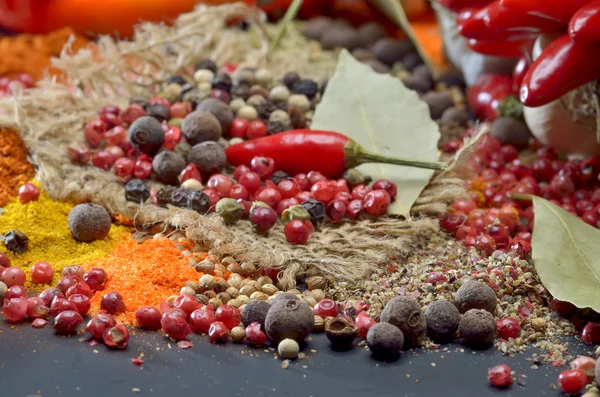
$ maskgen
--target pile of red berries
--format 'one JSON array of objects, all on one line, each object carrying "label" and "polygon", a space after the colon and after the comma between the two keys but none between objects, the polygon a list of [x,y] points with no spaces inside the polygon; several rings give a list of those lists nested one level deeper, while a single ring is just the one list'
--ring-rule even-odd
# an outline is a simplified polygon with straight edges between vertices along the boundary
[{"label": "pile of red berries", "polygon": [[22,89],[26,89],[34,87],[35,82],[32,76],[26,73],[21,73],[12,78],[5,76],[0,77],[0,97],[12,95],[16,88]]},{"label": "pile of red berries", "polygon": [[[94,268],[85,273],[81,267],[76,265],[70,266],[63,269],[62,276],[55,287],[47,288],[37,296],[28,297],[28,292],[24,286],[26,275],[22,269],[10,266],[10,262],[3,261],[2,273],[0,279],[9,288],[4,295],[2,311],[7,320],[13,323],[19,323],[28,318],[36,328],[45,326],[53,318],[55,333],[63,335],[72,335],[76,333],[79,326],[90,309],[90,301],[94,293],[104,288],[108,276],[102,269]],[[102,340],[109,346],[122,348],[126,346],[129,334],[126,328],[117,324],[111,315],[118,313],[124,309],[122,300],[119,294],[114,291],[103,296],[101,307],[102,313],[91,320],[86,329],[94,338]],[[48,284],[53,280],[54,272],[51,266],[46,262],[38,262],[32,266],[32,281],[37,284]],[[98,318],[103,319],[101,331]]]},{"label": "pile of red berries", "polygon": [[[371,187],[361,184],[350,188],[346,179],[330,180],[317,171],[306,174],[299,174],[292,177],[280,171],[276,171],[276,165],[272,158],[254,157],[249,167],[244,165],[238,166],[233,173],[233,179],[221,173],[211,176],[207,184],[208,188],[202,191],[211,198],[211,205],[224,198],[234,199],[244,207],[242,217],[248,217],[257,232],[266,232],[277,223],[278,216],[285,224],[284,229],[287,240],[300,245],[306,243],[314,231],[314,224],[327,218],[331,223],[339,223],[345,216],[353,220],[358,218],[363,214],[378,216],[385,214],[396,194],[397,188],[393,183],[387,180],[379,180],[374,182]],[[230,214],[224,213],[224,219]]]},{"label": "pile of red berries", "polygon": [[519,157],[519,151],[511,145],[502,145],[499,140],[488,135],[470,162],[479,175],[468,182],[471,192],[471,199],[459,200],[452,205],[450,212],[443,217],[440,223],[443,230],[453,235],[465,246],[474,246],[486,254],[490,254],[496,250],[505,251],[512,248],[525,255],[529,254],[531,237],[534,221],[533,207],[530,201],[522,200],[521,194],[536,195],[546,198],[594,227],[600,227],[600,164],[597,159],[562,161],[556,152],[547,147],[536,145],[532,147],[536,152],[533,162],[525,164]]}]

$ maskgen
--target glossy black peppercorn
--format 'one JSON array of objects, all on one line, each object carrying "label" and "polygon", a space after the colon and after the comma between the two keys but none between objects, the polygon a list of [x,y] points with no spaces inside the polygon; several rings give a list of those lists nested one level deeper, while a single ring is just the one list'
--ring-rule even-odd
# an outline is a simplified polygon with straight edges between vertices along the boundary
[{"label": "glossy black peppercorn", "polygon": [[325,204],[318,200],[312,198],[300,204],[309,212],[311,218],[311,222],[314,224],[321,221],[325,219],[326,213]]},{"label": "glossy black peppercorn", "polygon": [[159,189],[156,194],[156,197],[158,205],[161,206],[165,207],[169,204],[171,204],[171,200],[172,194],[176,189],[175,187],[171,186],[166,186]]},{"label": "glossy black peppercorn", "polygon": [[231,89],[233,84],[230,76],[224,73],[217,73],[211,82],[213,90],[214,89],[220,89],[229,93]]},{"label": "glossy black peppercorn", "polygon": [[193,191],[181,188],[173,190],[171,197],[171,204],[176,207],[190,209],[196,211],[200,213],[207,213],[210,208],[210,201],[208,197],[205,193],[197,191]]},{"label": "glossy black peppercorn", "polygon": [[298,94],[305,95],[309,100],[313,100],[319,91],[318,84],[312,80],[308,79],[304,79],[295,83],[293,87],[293,93]]},{"label": "glossy black peppercorn", "polygon": [[195,70],[207,69],[215,73],[217,72],[217,66],[214,61],[213,61],[209,59],[205,59],[198,62],[195,66]]},{"label": "glossy black peppercorn", "polygon": [[271,177],[271,181],[276,184],[278,184],[283,181],[286,180],[291,180],[294,178],[282,171],[275,171]]},{"label": "glossy black peppercorn", "polygon": [[168,79],[166,83],[169,84],[177,84],[181,86],[185,85],[188,82],[182,76],[178,75],[174,75]]},{"label": "glossy black peppercorn", "polygon": [[4,244],[8,250],[21,254],[28,250],[29,239],[24,233],[19,230],[11,230],[5,235],[4,240]]},{"label": "glossy black peppercorn", "polygon": [[132,123],[129,129],[129,138],[132,145],[137,149],[146,154],[153,156],[161,148],[164,141],[164,132],[160,123],[157,119],[147,116],[142,116]]},{"label": "glossy black peppercorn", "polygon": [[283,77],[283,83],[287,88],[291,90],[294,86],[300,79],[300,77],[298,73],[294,72],[287,72]]},{"label": "glossy black peppercorn", "polygon": [[127,183],[125,187],[125,197],[127,201],[131,201],[141,203],[146,201],[150,196],[150,192],[147,186],[142,180],[138,179],[133,179]]},{"label": "glossy black peppercorn", "polygon": [[146,107],[146,113],[147,115],[156,119],[160,122],[167,121],[170,119],[170,112],[169,108],[161,104],[151,104]]}]

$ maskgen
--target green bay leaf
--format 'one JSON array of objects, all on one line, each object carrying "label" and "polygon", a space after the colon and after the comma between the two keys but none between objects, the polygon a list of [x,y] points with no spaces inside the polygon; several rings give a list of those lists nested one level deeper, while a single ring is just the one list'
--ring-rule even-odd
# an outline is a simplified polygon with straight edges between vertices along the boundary
[{"label": "green bay leaf", "polygon": [[[329,81],[324,95],[315,112],[310,129],[334,131],[348,136],[369,151],[377,154],[423,161],[439,161],[440,155],[437,145],[440,135],[438,125],[430,118],[428,106],[420,100],[417,93],[405,87],[400,80],[389,75],[376,73],[370,67],[355,60],[348,51],[342,50],[335,73]],[[388,179],[397,184],[398,191],[396,199],[389,208],[389,214],[408,216],[412,206],[428,183],[434,171],[403,166],[379,164],[363,164],[357,168],[375,179]]]},{"label": "green bay leaf", "polygon": [[600,230],[589,225],[560,207],[540,197],[532,196],[535,216],[535,224],[532,236],[532,258],[537,272],[543,284],[554,297],[560,300],[567,301],[580,308],[589,307],[600,312]]}]

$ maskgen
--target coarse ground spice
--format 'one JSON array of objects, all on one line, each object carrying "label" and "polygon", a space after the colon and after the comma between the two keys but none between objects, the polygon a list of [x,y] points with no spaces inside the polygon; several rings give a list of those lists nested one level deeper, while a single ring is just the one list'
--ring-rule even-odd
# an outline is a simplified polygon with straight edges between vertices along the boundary
[{"label": "coarse ground spice", "polygon": [[[36,80],[42,79],[47,68],[51,68],[51,58],[60,56],[61,50],[73,34],[75,39],[72,43],[72,51],[75,52],[88,45],[89,40],[80,35],[76,34],[72,28],[65,28],[43,35],[22,34],[15,36],[8,36],[0,39],[0,51],[3,55],[0,61],[0,76],[6,75],[11,77],[15,74],[24,72],[29,74]],[[51,73],[56,74],[60,74],[57,70],[51,69]]]},{"label": "coarse ground spice", "polygon": [[21,138],[16,131],[6,129],[0,129],[0,208],[4,207],[12,197],[15,197],[18,192],[19,187],[32,178],[35,173],[33,166],[27,161],[28,151]]},{"label": "coarse ground spice", "polygon": [[10,202],[0,216],[0,235],[16,228],[21,231],[30,239],[28,251],[22,254],[7,251],[4,244],[0,244],[0,252],[6,252],[11,260],[12,266],[20,267],[26,272],[27,276],[26,288],[32,288],[41,291],[49,285],[36,285],[31,282],[31,266],[40,261],[49,262],[55,271],[52,287],[61,277],[61,271],[66,266],[76,264],[81,265],[105,256],[110,252],[117,242],[130,238],[127,228],[113,224],[107,238],[89,243],[82,243],[77,241],[72,237],[68,227],[68,215],[73,207],[71,203],[52,201],[47,192],[42,190],[38,201],[33,201],[22,205],[16,198]]},{"label": "coarse ground spice", "polygon": [[[484,282],[494,289],[498,298],[498,311],[495,318],[513,317],[518,319],[521,325],[521,336],[507,341],[496,338],[494,345],[505,354],[524,352],[526,348],[534,346],[541,349],[542,354],[534,354],[533,360],[550,362],[557,366],[567,362],[567,347],[561,338],[573,334],[575,330],[572,323],[566,319],[562,318],[548,307],[551,297],[541,283],[531,262],[520,259],[511,253],[505,254],[498,251],[488,257],[480,255],[476,250],[463,247],[456,241],[434,236],[428,244],[424,244],[403,263],[391,265],[381,269],[366,280],[353,284],[340,282],[328,291],[328,296],[333,296],[338,302],[363,300],[369,305],[368,314],[377,320],[386,303],[393,297],[404,295],[415,297],[420,303],[423,310],[433,301],[442,299],[453,300],[456,290],[467,280],[474,279]],[[431,342],[427,346],[436,348]]]},{"label": "coarse ground spice", "polygon": [[[186,245],[186,242],[172,241],[166,238],[147,240],[140,244],[131,239],[118,244],[112,252],[105,258],[99,258],[85,266],[86,270],[93,267],[102,268],[108,273],[108,280],[104,291],[99,291],[93,296],[91,314],[98,313],[103,293],[115,291],[121,294],[127,309],[120,319],[131,324],[135,323],[135,312],[140,306],[148,305],[158,308],[162,300],[172,295],[178,295],[182,286],[188,281],[198,279],[200,275],[189,263],[191,256],[185,256],[177,245]],[[194,255],[199,259],[206,257],[206,253],[199,253]],[[191,248],[194,243],[189,243],[187,248]]]}]

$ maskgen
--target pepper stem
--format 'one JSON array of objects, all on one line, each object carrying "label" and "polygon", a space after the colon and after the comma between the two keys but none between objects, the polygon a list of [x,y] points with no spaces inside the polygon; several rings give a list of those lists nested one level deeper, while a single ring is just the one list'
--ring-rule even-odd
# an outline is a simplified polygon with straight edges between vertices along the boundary
[{"label": "pepper stem", "polygon": [[370,152],[367,151],[353,140],[349,140],[345,147],[345,156],[346,168],[353,168],[359,165],[367,163],[391,164],[426,169],[441,170],[445,170],[448,168],[447,164],[440,162],[431,162],[391,157]]}]

